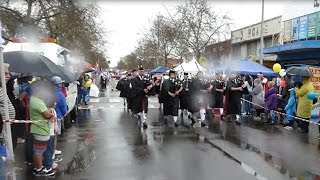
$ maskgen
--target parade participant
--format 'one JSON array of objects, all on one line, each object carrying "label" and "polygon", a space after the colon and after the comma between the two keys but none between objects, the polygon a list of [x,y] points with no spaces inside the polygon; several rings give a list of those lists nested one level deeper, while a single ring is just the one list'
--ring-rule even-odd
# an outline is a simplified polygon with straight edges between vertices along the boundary
[{"label": "parade participant", "polygon": [[226,99],[227,107],[226,106],[227,115],[236,115],[236,122],[237,124],[241,124],[240,120],[241,106],[241,102],[242,90],[243,90],[241,81],[237,77],[235,74],[231,74],[230,77],[229,81],[227,83],[226,95]]},{"label": "parade participant", "polygon": [[148,111],[148,99],[147,94],[152,87],[152,84],[146,87],[145,85],[144,74],[144,70],[141,66],[138,71],[138,76],[133,79],[132,82],[132,89],[134,93],[133,104],[133,114],[137,115],[139,121],[140,120],[142,119],[142,124],[144,128],[147,128],[146,117],[146,115]]},{"label": "parade participant", "polygon": [[[200,110],[199,102],[201,93],[202,86],[200,78],[201,80],[203,77],[203,76],[202,72],[198,72],[197,76],[196,77],[192,79],[192,81],[190,89],[190,101],[189,112],[193,113],[191,118],[192,122],[195,122],[194,119],[197,119],[196,114],[201,111]],[[201,125],[204,126],[203,122],[202,121]]]},{"label": "parade participant", "polygon": [[251,113],[251,106],[250,102],[251,104],[252,95],[250,94],[252,91],[253,84],[250,76],[248,75],[247,74],[244,78],[244,83],[242,87],[243,89],[243,96],[244,100],[245,100],[247,101],[243,101],[244,112],[246,115],[250,115]]},{"label": "parade participant", "polygon": [[164,120],[165,124],[167,124],[167,120],[168,116],[173,116],[174,122],[176,127],[179,125],[177,121],[178,120],[179,102],[179,95],[182,91],[183,88],[176,77],[175,71],[172,71],[172,69],[169,73],[169,79],[164,81],[163,86],[164,95],[163,104],[163,110],[165,119]]},{"label": "parade participant", "polygon": [[126,105],[126,101],[127,91],[126,91],[128,87],[129,83],[128,78],[128,73],[124,78],[120,79],[117,84],[116,89],[120,91],[120,95],[119,96],[123,98],[124,104],[123,103],[124,107]]},{"label": "parade participant", "polygon": [[215,81],[214,81],[213,85],[215,88],[215,99],[214,108],[219,109],[220,113],[221,116],[223,113],[223,109],[224,105],[223,101],[225,88],[225,83],[222,78],[222,76],[221,74],[217,74],[216,77]]},{"label": "parade participant", "polygon": [[[192,82],[189,78],[188,73],[185,72],[184,74],[184,78],[182,82],[182,86],[183,88],[180,94],[179,95],[180,104],[181,114],[182,119],[184,119],[183,115],[185,110],[186,112],[187,110],[188,117],[190,117],[190,112],[188,111],[189,107],[189,99],[190,101],[189,94],[190,96],[189,87],[190,87]],[[195,122],[190,122],[193,123]]]}]

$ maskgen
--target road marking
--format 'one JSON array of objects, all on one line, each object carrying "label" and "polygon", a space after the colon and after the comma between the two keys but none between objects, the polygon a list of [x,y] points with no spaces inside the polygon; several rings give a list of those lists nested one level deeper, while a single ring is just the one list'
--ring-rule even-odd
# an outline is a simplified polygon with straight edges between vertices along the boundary
[{"label": "road marking", "polygon": [[90,99],[90,102],[95,103],[99,103],[100,101],[100,99]]},{"label": "road marking", "polygon": [[112,103],[118,103],[122,101],[123,101],[123,100],[116,98],[118,99],[109,99],[109,102]]}]

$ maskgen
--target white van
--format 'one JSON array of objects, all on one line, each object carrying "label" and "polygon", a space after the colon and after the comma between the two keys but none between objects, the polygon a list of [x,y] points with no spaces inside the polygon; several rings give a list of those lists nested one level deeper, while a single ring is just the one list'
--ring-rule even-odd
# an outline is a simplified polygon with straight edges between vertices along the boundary
[{"label": "white van", "polygon": [[[70,51],[67,49],[55,43],[46,42],[44,43],[21,43],[9,42],[4,48],[4,52],[17,51],[21,51],[36,52],[46,57],[56,64],[70,68],[70,71],[73,71],[73,69],[70,65],[70,62],[68,62],[68,59]],[[68,107],[68,114],[70,114],[72,120],[75,120],[77,111],[76,112],[77,94],[77,84],[73,82],[69,85],[66,99]]]}]

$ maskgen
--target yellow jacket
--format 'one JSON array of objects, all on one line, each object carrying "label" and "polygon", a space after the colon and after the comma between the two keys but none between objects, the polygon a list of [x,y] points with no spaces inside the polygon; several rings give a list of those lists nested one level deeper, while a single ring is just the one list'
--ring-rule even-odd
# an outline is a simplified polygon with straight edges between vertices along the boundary
[{"label": "yellow jacket", "polygon": [[312,109],[313,101],[308,99],[307,96],[308,93],[314,91],[313,85],[311,84],[310,79],[309,77],[305,77],[303,81],[303,84],[300,89],[296,89],[296,94],[298,98],[297,116],[303,118],[307,118],[305,119],[311,118],[311,113]]}]

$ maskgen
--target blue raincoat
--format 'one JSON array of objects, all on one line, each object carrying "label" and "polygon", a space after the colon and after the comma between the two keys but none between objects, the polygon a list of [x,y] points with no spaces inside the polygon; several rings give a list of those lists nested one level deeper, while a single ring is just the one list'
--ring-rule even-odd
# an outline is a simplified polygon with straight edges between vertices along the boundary
[{"label": "blue raincoat", "polygon": [[[285,107],[285,111],[287,115],[286,116],[286,120],[289,121],[291,121],[295,119],[292,117],[290,117],[293,116],[297,115],[296,114],[296,96],[295,91],[296,90],[292,89],[290,91],[290,97],[286,106]],[[290,116],[287,116],[289,115],[292,115]]]}]

